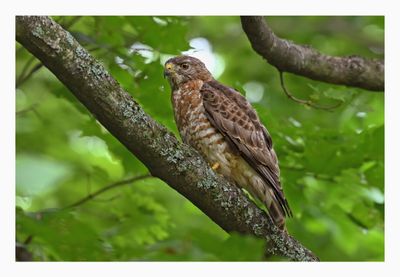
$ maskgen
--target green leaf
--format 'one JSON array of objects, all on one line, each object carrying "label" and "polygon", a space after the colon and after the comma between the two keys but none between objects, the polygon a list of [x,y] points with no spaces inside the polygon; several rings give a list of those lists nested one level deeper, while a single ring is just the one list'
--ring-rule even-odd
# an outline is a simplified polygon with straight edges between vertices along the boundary
[{"label": "green leaf", "polygon": [[[68,261],[77,260],[83,261],[90,260],[97,260],[101,259],[101,254],[105,253],[98,236],[90,226],[78,220],[71,214],[67,212],[55,211],[36,213],[29,216],[20,211],[17,214],[17,234],[24,234],[32,236],[36,250],[40,249],[44,260],[64,260]],[[35,258],[39,258],[40,256],[35,255]]]}]

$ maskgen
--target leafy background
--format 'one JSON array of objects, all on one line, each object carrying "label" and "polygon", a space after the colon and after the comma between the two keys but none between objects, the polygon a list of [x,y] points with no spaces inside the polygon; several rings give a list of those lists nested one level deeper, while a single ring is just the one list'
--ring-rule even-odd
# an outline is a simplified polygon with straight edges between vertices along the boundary
[{"label": "leafy background", "polygon": [[[187,50],[205,60],[218,79],[244,93],[252,102],[272,136],[280,161],[282,181],[289,202],[294,212],[294,218],[287,221],[288,231],[325,261],[382,261],[384,255],[384,94],[327,84],[288,74],[285,85],[297,96],[327,105],[344,102],[332,112],[311,109],[287,99],[280,87],[277,71],[260,58],[251,48],[237,17],[89,17],[52,17],[66,27],[111,73],[151,116],[177,134],[170,102],[170,89],[162,76],[164,60]],[[74,207],[70,205],[111,183],[147,173],[147,169],[101,126],[58,80],[43,66],[24,81],[17,81],[16,100],[16,237],[18,244],[30,252],[34,260],[184,260],[229,261],[262,260],[264,243],[253,237],[227,234],[181,195],[156,178],[148,178],[109,190],[92,199]],[[334,55],[361,55],[372,58],[383,58],[384,17],[267,17],[268,22],[277,35],[300,44],[310,45],[324,53]],[[16,79],[23,77],[39,63],[21,45],[16,44]]]}]

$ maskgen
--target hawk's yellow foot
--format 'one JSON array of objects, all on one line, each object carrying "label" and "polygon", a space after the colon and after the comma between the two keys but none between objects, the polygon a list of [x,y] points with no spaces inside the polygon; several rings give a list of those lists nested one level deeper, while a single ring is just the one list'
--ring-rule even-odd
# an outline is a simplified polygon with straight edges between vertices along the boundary
[{"label": "hawk's yellow foot", "polygon": [[220,164],[217,162],[213,164],[212,167],[213,170],[216,170],[220,168]]}]

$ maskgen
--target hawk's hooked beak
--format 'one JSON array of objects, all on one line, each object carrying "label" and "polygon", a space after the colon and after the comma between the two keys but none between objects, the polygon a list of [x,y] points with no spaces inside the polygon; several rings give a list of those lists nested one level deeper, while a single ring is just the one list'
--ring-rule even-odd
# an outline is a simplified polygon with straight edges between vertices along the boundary
[{"label": "hawk's hooked beak", "polygon": [[168,63],[165,65],[164,72],[164,78],[169,76],[174,72],[173,68],[174,70],[174,65],[172,63]]}]

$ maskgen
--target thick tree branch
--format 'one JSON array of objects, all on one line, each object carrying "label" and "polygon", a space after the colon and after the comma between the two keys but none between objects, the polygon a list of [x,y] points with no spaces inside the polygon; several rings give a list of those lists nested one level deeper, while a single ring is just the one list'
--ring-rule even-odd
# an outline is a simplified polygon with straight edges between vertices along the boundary
[{"label": "thick tree branch", "polygon": [[242,27],[251,43],[253,49],[269,63],[274,66],[280,71],[290,72],[299,75],[312,79],[340,85],[352,86],[374,91],[384,91],[384,60],[368,59],[356,56],[341,57],[337,57],[325,55],[310,47],[306,46],[297,45],[291,42],[280,38],[276,36],[261,16],[241,16]]},{"label": "thick tree branch", "polygon": [[[35,59],[34,55],[26,64],[19,77],[17,78],[16,85],[17,89],[19,87],[25,82],[36,72],[41,68],[42,68],[43,64],[42,63],[36,64],[27,74],[27,71],[31,64]],[[73,26],[81,17],[82,16],[78,16],[74,17],[69,21],[64,24],[59,24],[65,29],[67,29]]]},{"label": "thick tree branch", "polygon": [[87,108],[111,133],[148,167],[152,175],[160,178],[188,199],[198,207],[222,228],[228,232],[237,232],[247,234],[253,234],[267,240],[269,246],[267,250],[269,254],[280,255],[296,261],[317,261],[317,257],[292,237],[276,228],[267,215],[245,196],[242,191],[215,173],[194,149],[178,141],[174,135],[144,112],[134,99],[129,94],[123,90],[98,61],[93,58],[72,36],[59,25],[48,17],[24,17],[16,17],[16,39],[42,62]]}]

